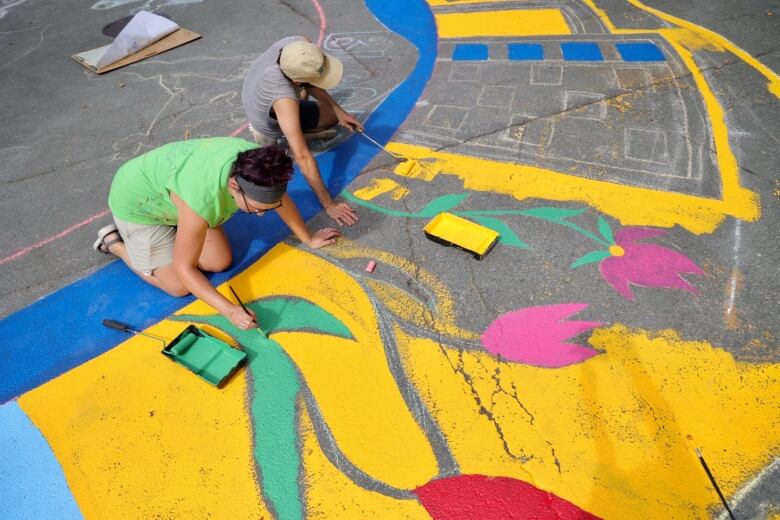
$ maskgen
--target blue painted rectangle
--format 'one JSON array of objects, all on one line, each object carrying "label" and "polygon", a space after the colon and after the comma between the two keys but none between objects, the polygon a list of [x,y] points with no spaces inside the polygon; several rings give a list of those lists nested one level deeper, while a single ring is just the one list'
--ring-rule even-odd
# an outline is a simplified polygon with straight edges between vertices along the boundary
[{"label": "blue painted rectangle", "polygon": [[456,44],[453,51],[452,58],[453,61],[484,61],[488,60],[489,53],[488,46],[484,44]]},{"label": "blue painted rectangle", "polygon": [[513,43],[508,45],[508,59],[515,61],[542,60],[544,59],[544,52],[543,45],[539,43]]},{"label": "blue painted rectangle", "polygon": [[665,57],[661,50],[653,43],[649,42],[627,42],[625,43],[617,43],[616,47],[623,60],[629,62],[654,62],[665,61]]},{"label": "blue painted rectangle", "polygon": [[605,61],[597,44],[592,42],[569,42],[569,43],[560,43],[564,61]]}]

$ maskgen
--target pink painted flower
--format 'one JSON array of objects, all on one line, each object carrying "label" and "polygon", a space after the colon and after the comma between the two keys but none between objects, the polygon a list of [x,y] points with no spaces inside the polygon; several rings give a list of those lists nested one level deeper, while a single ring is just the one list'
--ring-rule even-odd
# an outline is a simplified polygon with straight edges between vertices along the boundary
[{"label": "pink painted flower", "polygon": [[600,262],[599,267],[602,276],[616,291],[627,299],[633,301],[634,297],[629,284],[651,287],[675,288],[698,294],[698,290],[680,275],[685,274],[703,274],[702,270],[686,256],[671,249],[656,244],[639,242],[640,240],[665,235],[665,230],[635,227],[626,227],[615,232],[615,244],[609,247],[609,256]]},{"label": "pink painted flower", "polygon": [[482,344],[485,349],[508,360],[539,367],[556,368],[579,363],[596,355],[598,351],[576,344],[563,341],[602,324],[601,322],[572,321],[563,321],[567,318],[587,308],[587,304],[575,303],[523,308],[501,315],[486,329],[482,336]]}]

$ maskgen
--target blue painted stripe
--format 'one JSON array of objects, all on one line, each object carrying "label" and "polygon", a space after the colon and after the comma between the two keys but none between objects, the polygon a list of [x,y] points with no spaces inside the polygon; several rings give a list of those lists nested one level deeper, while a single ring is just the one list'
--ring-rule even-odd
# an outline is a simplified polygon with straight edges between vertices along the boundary
[{"label": "blue painted stripe", "polygon": [[456,44],[453,51],[452,60],[457,61],[484,61],[488,60],[489,54],[488,46],[484,44],[472,44]]},{"label": "blue painted stripe", "polygon": [[44,437],[15,401],[0,406],[0,457],[2,461],[2,471],[0,471],[0,502],[4,511],[3,518],[19,520],[27,519],[32,520],[46,519],[69,520],[79,520],[83,518],[66,482],[62,469]]},{"label": "blue painted stripe", "polygon": [[[172,298],[149,286],[135,276],[117,260],[88,277],[62,289],[0,321],[0,337],[3,341],[2,362],[0,366],[0,403],[7,401],[112,348],[127,337],[101,325],[103,318],[113,318],[144,329],[191,302],[192,298]],[[384,1],[367,0],[366,5],[380,23],[417,46],[419,58],[410,75],[379,105],[365,123],[366,132],[381,143],[385,144],[411,111],[431,75],[437,54],[435,24],[429,6],[421,0]],[[225,226],[233,247],[234,264],[229,271],[211,276],[212,283],[219,284],[245,269],[290,233],[275,213],[259,218],[253,215],[240,214],[231,219]],[[376,148],[356,136],[317,158],[324,181],[331,193],[341,192],[360,172],[378,152]],[[321,206],[298,171],[288,190],[306,220],[321,212]]]},{"label": "blue painted stripe", "polygon": [[544,52],[543,45],[539,43],[513,43],[508,45],[508,59],[514,61],[544,60]]},{"label": "blue painted stripe", "polygon": [[564,61],[605,61],[597,44],[592,42],[569,42],[569,43],[560,43]]},{"label": "blue painted stripe", "polygon": [[617,43],[616,47],[623,60],[627,62],[654,62],[665,61],[665,57],[663,53],[654,43],[648,42],[627,42],[625,43]]}]

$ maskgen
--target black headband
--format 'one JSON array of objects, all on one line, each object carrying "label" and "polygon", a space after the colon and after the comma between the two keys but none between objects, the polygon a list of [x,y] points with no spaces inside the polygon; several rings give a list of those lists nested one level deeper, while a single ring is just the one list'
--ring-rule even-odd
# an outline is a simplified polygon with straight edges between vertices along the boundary
[{"label": "black headband", "polygon": [[287,190],[287,183],[280,184],[275,186],[259,186],[245,179],[239,175],[236,175],[236,181],[243,192],[251,199],[256,202],[264,204],[272,204],[280,201]]}]

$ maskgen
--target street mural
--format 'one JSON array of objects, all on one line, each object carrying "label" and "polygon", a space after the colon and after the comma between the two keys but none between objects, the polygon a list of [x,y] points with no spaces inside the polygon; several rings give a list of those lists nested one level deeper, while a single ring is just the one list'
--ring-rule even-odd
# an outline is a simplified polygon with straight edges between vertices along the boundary
[{"label": "street mural", "polygon": [[[724,511],[693,450],[702,449],[726,497],[735,500],[776,469],[780,443],[780,363],[742,361],[711,338],[685,338],[672,324],[650,328],[643,322],[618,321],[619,310],[670,301],[669,315],[698,298],[708,280],[707,263],[677,244],[683,236],[712,234],[728,217],[750,225],[761,217],[759,196],[742,186],[722,109],[696,58],[701,51],[733,54],[766,78],[768,91],[780,97],[778,76],[720,35],[629,0],[633,14],[621,27],[593,0],[552,0],[533,4],[476,0],[404,0],[404,9],[430,9],[428,31],[438,35],[437,56],[429,56],[432,74],[387,148],[419,161],[419,169],[380,167],[366,171],[341,194],[375,230],[318,252],[282,242],[229,282],[257,315],[261,331],[241,331],[200,301],[190,304],[145,332],[171,340],[191,322],[248,353],[248,364],[219,391],[160,355],[160,342],[139,335],[0,407],[0,420],[43,435],[33,449],[61,467],[52,484],[66,518],[416,518],[457,519],[717,518]],[[500,232],[500,242],[484,261],[425,240],[421,227],[445,210]],[[361,41],[378,41],[377,49],[356,47],[352,50],[380,57],[387,35],[368,31]],[[499,278],[503,304],[484,286],[482,269]],[[332,35],[324,40],[347,49],[361,33]],[[780,509],[776,496],[756,517],[777,519]],[[533,275],[560,285],[553,294],[532,285]],[[405,229],[402,241],[384,240],[387,229]]]}]

